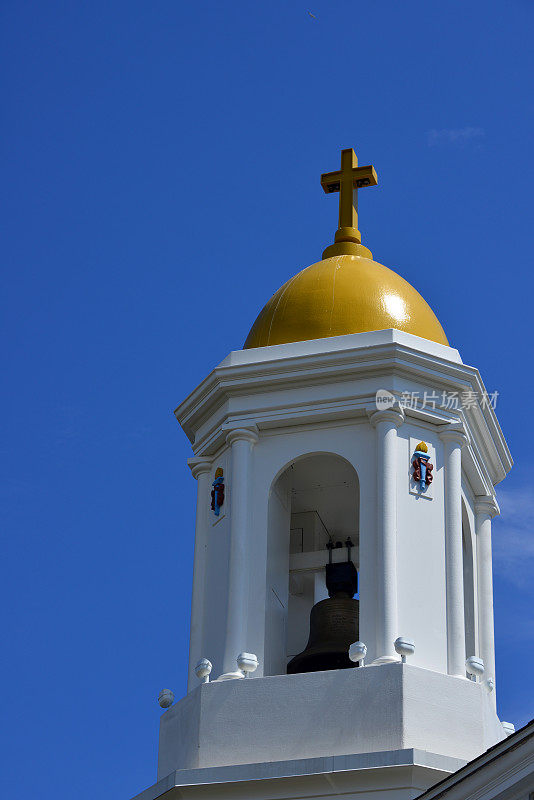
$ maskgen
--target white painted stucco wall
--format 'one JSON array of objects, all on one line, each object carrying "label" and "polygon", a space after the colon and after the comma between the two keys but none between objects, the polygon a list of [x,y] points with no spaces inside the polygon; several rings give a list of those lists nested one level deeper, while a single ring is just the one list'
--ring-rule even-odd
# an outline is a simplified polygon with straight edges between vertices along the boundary
[{"label": "white painted stucco wall", "polygon": [[[315,369],[313,353],[300,358],[298,372],[288,381],[289,362],[269,362],[269,380],[258,385],[258,376],[265,368],[265,354],[232,354],[230,361],[247,361],[243,369],[249,388],[219,402],[213,412],[221,421],[222,429],[252,425],[260,437],[252,449],[251,468],[248,477],[251,502],[249,539],[247,629],[243,648],[256,653],[260,661],[257,676],[282,670],[283,613],[287,613],[288,548],[279,533],[287,524],[287,511],[272,501],[272,491],[279,476],[293,461],[314,453],[332,453],[346,460],[356,470],[360,486],[360,637],[368,646],[368,661],[372,661],[376,654],[378,557],[375,537],[377,504],[382,476],[377,475],[377,433],[369,418],[376,390],[385,388],[397,395],[404,391],[432,392],[443,387],[443,375],[452,366],[461,371],[457,352],[405,335],[396,338],[417,347],[419,359],[424,356],[426,370],[409,377],[404,362],[401,369],[389,358],[375,357],[372,370],[367,369],[372,347],[364,347],[365,368],[349,361],[340,373],[337,350],[321,354],[321,369]],[[438,671],[447,672],[444,460],[440,430],[449,419],[437,414],[406,415],[396,434],[396,560],[398,633],[416,640],[416,651],[411,663]],[[226,499],[219,519],[209,512],[206,547],[199,556],[203,560],[204,596],[201,643],[190,655],[190,687],[196,686],[193,667],[200,656],[208,657],[214,664],[213,676],[220,675],[227,627],[228,589],[232,495],[232,457],[223,439],[222,445],[207,456],[212,459],[212,477],[217,467],[224,467]],[[483,449],[478,441],[472,453],[470,447],[462,475],[462,492],[472,543],[475,640],[478,624],[476,544],[473,506],[488,464],[475,461]],[[410,491],[410,472],[414,441],[427,441],[435,464],[434,482],[424,498]],[[213,428],[213,416],[203,413],[195,428],[195,442],[203,440]],[[296,358],[298,346],[260,349],[275,352],[288,348]],[[282,608],[273,608],[273,587]],[[436,351],[451,358],[437,363]],[[361,334],[343,339],[362,343]],[[310,350],[310,343],[302,343],[302,351]],[[225,367],[234,375],[235,363]]]}]

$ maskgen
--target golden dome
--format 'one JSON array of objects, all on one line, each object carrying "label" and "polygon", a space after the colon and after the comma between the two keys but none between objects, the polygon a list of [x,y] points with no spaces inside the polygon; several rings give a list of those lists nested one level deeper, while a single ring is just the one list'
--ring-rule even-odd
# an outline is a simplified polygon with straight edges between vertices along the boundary
[{"label": "golden dome", "polygon": [[395,328],[448,346],[448,342],[441,325],[429,305],[410,284],[390,269],[374,261],[370,250],[361,244],[361,235],[358,229],[357,198],[359,188],[377,185],[377,176],[373,165],[358,166],[358,160],[353,148],[341,150],[341,170],[321,174],[321,186],[326,194],[339,193],[339,225],[332,244],[324,250],[322,260],[308,267],[286,282],[273,296],[260,313],[251,329],[243,349]]},{"label": "golden dome", "polygon": [[303,270],[284,284],[267,303],[254,323],[244,345],[244,349],[392,328],[407,332],[448,346],[444,330],[430,307],[418,292],[405,280],[387,267],[372,260],[371,252],[359,244],[354,250],[362,252],[363,256],[345,254],[327,257]]}]

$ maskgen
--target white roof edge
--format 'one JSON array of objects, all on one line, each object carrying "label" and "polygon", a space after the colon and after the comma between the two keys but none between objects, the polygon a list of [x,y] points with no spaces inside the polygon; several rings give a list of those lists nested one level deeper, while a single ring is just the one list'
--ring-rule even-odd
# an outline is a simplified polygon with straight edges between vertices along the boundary
[{"label": "white roof edge", "polygon": [[213,790],[231,783],[254,781],[266,781],[283,778],[318,777],[339,772],[347,773],[373,769],[422,767],[440,772],[454,772],[465,765],[465,760],[412,748],[395,750],[321,757],[283,761],[259,762],[225,766],[178,770],[174,771],[154,785],[137,795],[131,800],[156,800],[174,788],[211,785]]},{"label": "white roof edge", "polygon": [[446,795],[449,790],[452,792],[459,783],[481,773],[501,756],[518,748],[534,735],[534,719],[517,731],[502,740],[444,779],[417,796],[416,800],[430,800]]},{"label": "white roof edge", "polygon": [[330,337],[248,349],[232,351],[217,367],[237,366],[330,352],[335,352],[387,344],[398,343],[419,351],[457,363],[463,363],[458,350],[406,332],[395,329],[385,329],[383,330]]}]

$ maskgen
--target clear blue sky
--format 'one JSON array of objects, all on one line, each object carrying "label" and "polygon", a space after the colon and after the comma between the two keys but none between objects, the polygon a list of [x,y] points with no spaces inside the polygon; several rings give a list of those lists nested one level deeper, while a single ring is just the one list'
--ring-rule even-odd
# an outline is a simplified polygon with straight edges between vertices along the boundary
[{"label": "clear blue sky", "polygon": [[534,715],[533,687],[526,675],[534,657],[532,500],[532,364],[533,4],[529,2],[395,0],[286,2],[57,1],[3,0],[0,53],[3,88],[3,394],[3,645],[2,795],[11,798],[125,800],[154,781],[159,713],[156,697],[163,685],[184,692],[192,564],[195,483],[184,462],[191,452],[171,410],[231,349],[239,349],[260,307],[289,276],[318,259],[335,231],[337,201],[320,191],[319,173],[338,168],[340,148],[354,146],[362,163],[375,163],[381,185],[361,194],[360,227],[377,260],[400,271],[432,305],[465,362],[479,366],[488,389],[500,391],[497,413],[517,464],[502,490],[503,519],[495,525],[495,587],[500,717],[520,725]]}]

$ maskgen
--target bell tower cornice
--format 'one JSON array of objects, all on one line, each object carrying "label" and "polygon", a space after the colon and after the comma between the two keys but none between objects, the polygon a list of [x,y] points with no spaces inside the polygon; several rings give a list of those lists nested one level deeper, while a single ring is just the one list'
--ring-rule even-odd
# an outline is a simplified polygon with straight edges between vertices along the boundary
[{"label": "bell tower cornice", "polygon": [[[386,330],[371,333],[234,352],[221,362],[175,410],[176,417],[191,441],[196,455],[212,458],[226,445],[226,436],[233,427],[267,431],[280,425],[291,426],[329,420],[333,423],[348,417],[361,421],[376,412],[374,400],[377,389],[389,389],[399,402],[404,387],[415,384],[430,391],[459,393],[467,390],[475,397],[481,398],[486,391],[477,369],[463,364],[457,351],[403,332]],[[439,427],[447,437],[447,426],[462,422],[472,443],[466,447],[465,466],[472,478],[476,494],[489,494],[493,486],[504,478],[512,465],[512,459],[493,409],[477,401],[459,413],[432,407],[404,408],[405,415]],[[320,394],[311,389],[323,385]],[[450,435],[457,436],[453,426]]]}]

